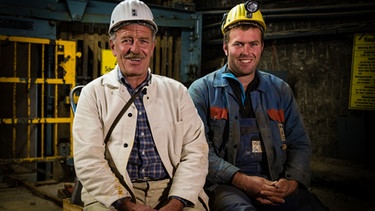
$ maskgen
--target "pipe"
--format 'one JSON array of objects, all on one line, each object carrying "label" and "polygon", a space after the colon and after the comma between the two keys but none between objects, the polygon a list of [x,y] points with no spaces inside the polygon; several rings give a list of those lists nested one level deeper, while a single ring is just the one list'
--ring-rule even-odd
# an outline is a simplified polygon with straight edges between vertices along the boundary
[{"label": "pipe", "polygon": [[[326,11],[343,10],[347,10],[351,11],[359,9],[362,9],[375,8],[375,3],[363,3],[361,4],[353,4],[337,5],[315,6],[296,7],[292,8],[267,9],[261,9],[261,11],[263,15],[272,14],[276,14],[295,13],[303,13],[317,11]],[[227,9],[225,10],[220,10],[202,11],[202,15],[222,15],[230,10],[231,9]]]},{"label": "pipe", "polygon": [[[298,20],[305,19],[323,19],[330,18],[328,19],[343,18],[356,17],[357,19],[361,17],[364,17],[370,20],[372,20],[367,17],[372,17],[372,18],[375,22],[375,8],[375,3],[373,4],[365,4],[369,6],[374,6],[373,8],[369,7],[368,8],[364,8],[364,10],[358,11],[331,12],[327,13],[306,13],[306,11],[302,12],[303,10],[302,8],[298,8],[290,9],[290,8],[283,10],[286,12],[292,11],[295,13],[282,13],[281,14],[280,9],[276,9],[275,11],[267,13],[262,11],[264,19],[267,21],[276,20],[283,20],[300,19]],[[217,22],[219,23],[208,24],[202,27],[202,29],[216,28],[220,28],[221,22]],[[319,9],[323,9],[321,8],[315,7],[315,8]],[[328,9],[328,7],[324,7],[324,9]],[[219,14],[217,13],[210,13],[213,14]],[[296,12],[294,11],[298,11],[298,13]],[[367,9],[370,8],[372,9]]]}]

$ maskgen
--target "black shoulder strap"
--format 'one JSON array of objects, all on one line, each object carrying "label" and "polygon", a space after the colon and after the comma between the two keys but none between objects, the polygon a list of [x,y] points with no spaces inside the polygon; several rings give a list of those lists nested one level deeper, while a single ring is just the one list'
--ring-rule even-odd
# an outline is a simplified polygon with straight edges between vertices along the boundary
[{"label": "black shoulder strap", "polygon": [[122,109],[117,116],[111,126],[104,140],[105,145],[107,143],[112,132],[114,128],[121,118],[126,111],[130,106],[131,104],[134,100],[139,94],[143,89],[144,88],[140,88],[137,92],[133,94],[129,100]]},{"label": "black shoulder strap", "polygon": [[112,158],[110,151],[108,150],[107,143],[112,132],[114,128],[122,116],[129,107],[134,100],[143,89],[144,88],[140,88],[136,93],[134,93],[115,119],[110,128],[106,136],[104,141],[105,145],[105,156],[112,171],[119,180],[122,185],[127,189],[132,196],[132,199],[134,203],[135,201],[135,197],[132,192],[128,185],[125,182],[123,177],[119,171],[118,170]]}]

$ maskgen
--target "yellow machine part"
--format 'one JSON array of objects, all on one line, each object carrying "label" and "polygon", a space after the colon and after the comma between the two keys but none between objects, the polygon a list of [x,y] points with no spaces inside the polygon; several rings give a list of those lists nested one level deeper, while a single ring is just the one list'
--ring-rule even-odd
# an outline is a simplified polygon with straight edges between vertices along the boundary
[{"label": "yellow machine part", "polygon": [[76,76],[76,43],[71,41],[42,39],[38,38],[21,37],[0,35],[0,93],[6,98],[3,103],[3,108],[0,117],[0,131],[2,134],[2,143],[4,143],[1,152],[0,162],[26,162],[55,160],[72,156],[72,149],[71,126],[73,118],[73,114],[70,109],[68,97],[69,91],[75,86]]}]

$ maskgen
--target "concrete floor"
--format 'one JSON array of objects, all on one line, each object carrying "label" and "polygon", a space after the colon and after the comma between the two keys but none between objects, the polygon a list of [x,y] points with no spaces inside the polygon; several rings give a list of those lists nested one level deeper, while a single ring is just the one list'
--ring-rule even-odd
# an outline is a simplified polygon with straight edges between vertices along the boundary
[{"label": "concrete floor", "polygon": [[[24,186],[13,187],[9,187],[4,183],[0,183],[0,211],[54,211],[63,210],[62,205],[62,198],[60,203],[56,203],[56,200],[51,198],[52,195],[57,198],[57,191],[64,188],[64,183],[60,183],[52,185],[37,186],[33,191]],[[330,211],[351,211],[355,210],[362,211],[375,211],[375,206],[370,196],[366,197],[356,196],[355,194],[347,193],[331,188],[312,185],[311,189],[322,201],[326,206],[330,208]]]},{"label": "concrete floor", "polygon": [[[332,211],[375,211],[375,205],[371,192],[373,192],[374,186],[375,171],[364,168],[358,165],[354,166],[330,160],[314,160],[312,163],[313,176],[310,190],[316,194],[327,207]],[[62,203],[61,190],[68,186],[74,183],[62,183],[39,185],[37,186],[32,183],[17,180],[5,181],[4,177],[0,177],[0,211],[50,211],[63,210]]]},{"label": "concrete floor", "polygon": [[333,188],[318,186],[312,186],[311,191],[315,193],[326,206],[332,211],[375,211],[375,204],[373,203],[373,199],[369,196],[365,197],[361,196],[351,193],[347,193],[337,189]]},{"label": "concrete floor", "polygon": [[[7,187],[7,184],[3,183],[0,183],[0,211],[56,211],[63,210],[61,205],[55,203],[54,201],[47,198],[41,194],[34,193],[30,191],[30,190],[23,186],[13,187]],[[54,190],[54,187],[49,188]]]}]

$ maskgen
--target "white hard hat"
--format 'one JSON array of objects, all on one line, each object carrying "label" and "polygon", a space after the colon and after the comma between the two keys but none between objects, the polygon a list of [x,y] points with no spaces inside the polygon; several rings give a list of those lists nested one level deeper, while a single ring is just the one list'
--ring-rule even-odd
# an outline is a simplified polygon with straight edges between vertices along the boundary
[{"label": "white hard hat", "polygon": [[150,9],[144,2],[137,0],[124,0],[117,5],[112,12],[111,18],[110,25],[108,32],[110,34],[114,27],[118,26],[120,23],[125,22],[131,22],[148,23],[151,29],[156,33],[158,29],[158,28],[155,22],[154,23],[154,18],[152,13]]}]

